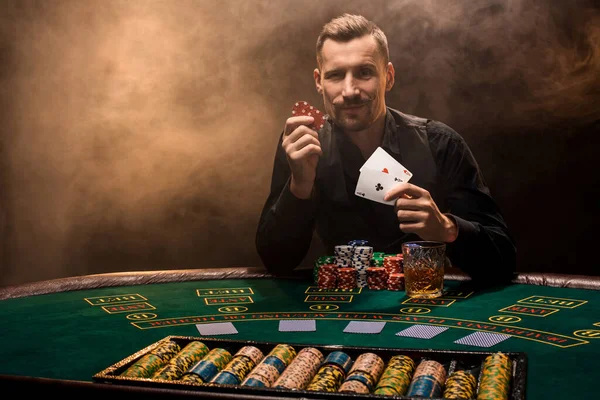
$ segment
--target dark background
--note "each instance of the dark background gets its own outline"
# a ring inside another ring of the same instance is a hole
[[[344,12],[361,13],[376,22],[387,33],[397,84],[388,96],[388,105],[406,112],[444,121],[463,135],[471,147],[518,243],[518,270],[598,275],[599,180],[597,167],[600,126],[600,6],[592,1],[518,0],[408,0],[404,1],[296,0],[101,0],[45,1],[5,0],[0,3],[0,286],[78,275],[123,271],[248,266],[261,265],[254,247],[255,228],[268,189],[276,141],[294,102],[301,99],[320,105],[312,77],[315,41],[324,22]],[[316,241],[304,263],[309,266],[322,250]]]

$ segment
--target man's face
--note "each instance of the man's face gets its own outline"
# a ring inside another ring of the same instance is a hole
[[[315,69],[314,76],[317,89],[323,96],[325,110],[329,117],[346,132],[362,131],[368,128],[379,118],[385,115],[385,92],[392,88],[394,81],[394,70],[391,62],[386,65],[374,39],[370,34],[347,42],[338,42],[328,39],[324,42],[321,54],[322,58],[321,70]]]

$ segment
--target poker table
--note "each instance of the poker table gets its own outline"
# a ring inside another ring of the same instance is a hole
[[[218,268],[214,269],[116,273],[74,277],[0,288],[0,384],[6,390],[13,389],[25,394],[35,392],[81,395],[98,394],[128,397],[200,397],[200,392],[140,386],[112,385],[94,381],[94,375],[145,347],[171,335],[200,337],[199,326],[230,321],[237,332],[218,337],[247,341],[454,351],[482,351],[523,352],[526,356],[526,398],[534,399],[600,398],[597,362],[600,357],[600,281],[599,277],[533,273],[517,273],[510,284],[475,290],[468,277],[458,271],[446,271],[444,295],[440,298],[416,300],[406,297],[404,292],[363,288],[350,290],[322,289],[315,285],[311,270],[300,270],[289,276],[276,277],[259,268]],[[507,339],[486,349],[454,342],[474,332],[489,332],[509,335]],[[431,325],[449,328],[431,339],[404,337],[395,334],[414,325]],[[383,329],[377,334],[345,333],[345,329],[352,320],[385,322]],[[279,331],[280,320],[316,320],[316,330],[301,332]]]

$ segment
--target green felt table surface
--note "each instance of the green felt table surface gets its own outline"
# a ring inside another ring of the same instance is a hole
[[[419,301],[406,297],[403,292],[362,289],[349,292],[322,291],[305,279],[225,279],[125,286],[73,291],[0,300],[0,374],[92,382],[93,375],[141,349],[169,335],[201,336],[196,325],[217,322],[232,322],[239,333],[218,337],[234,339],[307,344],[454,350],[525,352],[528,360],[527,399],[600,398],[600,385],[597,364],[600,354],[600,291],[515,284],[474,292],[455,281],[446,281],[445,294],[441,299]],[[508,334],[510,338],[488,349],[453,343],[459,339],[476,331]],[[415,324],[439,325],[449,328],[431,340],[401,337],[396,333]],[[279,322],[283,319],[316,319],[316,332],[279,332]],[[386,321],[380,334],[343,333],[349,321]]]

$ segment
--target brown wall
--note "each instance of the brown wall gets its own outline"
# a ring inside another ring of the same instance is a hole
[[[121,1],[113,0],[34,1],[14,0],[0,3],[0,286],[77,275],[117,271],[261,265],[254,247],[255,226],[267,192],[277,138],[294,101],[302,99],[320,104],[312,80],[315,40],[323,23],[342,12],[362,13],[375,21],[387,32],[397,80],[387,104],[403,111],[441,120],[456,128],[470,144],[519,244],[519,270],[596,273],[595,249],[599,219],[597,196],[600,104],[600,8],[587,1],[476,0],[472,1],[236,0]],[[305,262],[309,265],[321,249],[316,243]]]

